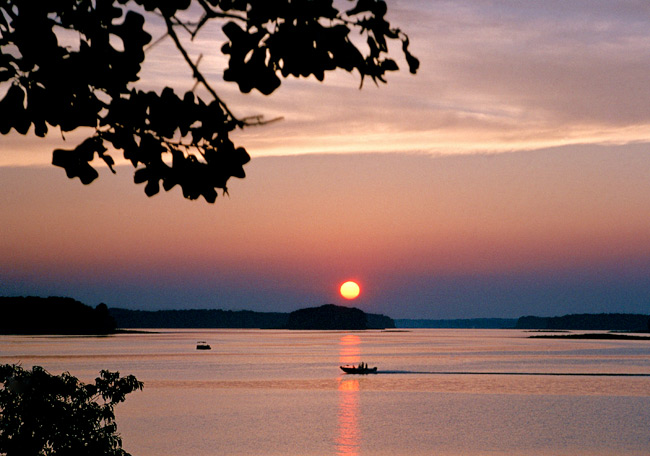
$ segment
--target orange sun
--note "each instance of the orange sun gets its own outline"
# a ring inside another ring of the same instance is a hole
[[[360,287],[356,282],[352,281],[347,281],[341,285],[340,290],[341,296],[346,299],[350,300],[354,299],[358,297],[360,293]]]

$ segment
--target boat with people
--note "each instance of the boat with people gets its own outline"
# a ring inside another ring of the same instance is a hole
[[[361,363],[357,366],[351,365],[346,365],[340,366],[340,369],[344,371],[347,374],[361,374],[361,375],[377,373],[377,367],[369,367],[366,363]]]
[[[211,347],[207,342],[203,341],[198,341],[197,344],[196,349],[199,350],[211,350]]]

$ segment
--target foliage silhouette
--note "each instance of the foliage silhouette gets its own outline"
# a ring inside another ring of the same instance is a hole
[[[129,456],[122,448],[122,443],[115,424],[114,405],[124,401],[126,395],[136,390],[141,390],[144,385],[133,376],[120,377],[118,372],[101,371],[94,384],[84,384],[67,372],[57,376],[50,374],[41,367],[37,366],[27,371],[18,365],[0,365],[0,454],[8,456],[38,456],[45,455],[68,456]]]
[[[223,74],[225,80],[237,83],[240,90],[247,93],[254,89],[268,96],[280,86],[282,77],[314,77],[323,82],[326,72],[338,69],[358,72],[362,83],[367,76],[376,83],[385,83],[385,73],[398,70],[398,65],[388,54],[388,42],[399,41],[411,74],[417,71],[420,62],[409,52],[409,37],[384,19],[388,8],[383,0],[347,0],[353,6],[346,11],[335,7],[332,0],[95,0],[60,0],[54,1],[0,0],[0,95],[3,88],[7,90],[0,103],[0,133],[7,134],[12,130],[24,135],[32,128],[35,136],[44,137],[53,126],[63,134],[86,126],[94,132],[74,149],[58,149],[53,152],[52,164],[64,168],[68,178],[78,177],[84,185],[94,181],[99,175],[90,163],[97,156],[114,172],[114,160],[108,152],[109,148],[120,150],[135,168],[134,181],[145,184],[145,193],[149,196],[159,193],[160,185],[167,191],[178,184],[187,199],[203,198],[213,204],[219,188],[226,192],[229,177],[245,177],[243,167],[250,159],[246,150],[232,143],[230,133],[237,129],[266,123],[262,117],[238,118],[221,99],[201,71],[186,49],[187,40],[192,40],[210,23],[218,20],[227,39],[221,50],[229,59]],[[197,84],[205,88],[212,99],[205,101],[192,92],[179,94],[168,86],[160,93],[139,91],[135,84],[153,37],[144,27],[152,23],[164,23],[165,34],[158,39],[171,39],[191,70]],[[77,40],[73,46],[62,44],[73,36]],[[353,30],[358,31],[363,39],[350,36]]]

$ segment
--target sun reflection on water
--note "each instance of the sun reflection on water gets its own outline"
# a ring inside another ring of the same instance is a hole
[[[358,424],[359,412],[359,381],[356,379],[350,379],[340,378],[338,385],[339,402],[338,413],[338,432],[336,443],[337,455],[342,456],[357,456],[359,453],[360,439],[359,422]],[[340,360],[341,364],[357,364],[360,360],[360,338],[355,335],[344,335],[340,341]]]
[[[339,359],[341,364],[355,364],[359,363],[360,359],[360,337],[356,335],[346,335],[341,337],[340,342],[340,350]]]

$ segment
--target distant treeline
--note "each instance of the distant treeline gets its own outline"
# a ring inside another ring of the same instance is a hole
[[[328,304],[320,307],[301,309],[292,313],[258,312],[245,310],[237,311],[213,309],[169,310],[152,311],[132,310],[120,308],[110,308],[109,312],[116,322],[118,328],[249,328],[272,329],[373,329],[395,328],[395,323],[391,318],[383,315],[368,314],[360,310]]]
[[[153,311],[133,310],[119,308],[109,308],[110,315],[115,319],[118,328],[204,328],[251,328],[272,329],[286,326],[288,318],[288,313],[260,312],[243,310],[239,311],[212,309],[166,310]]]
[[[546,317],[526,316],[518,318],[515,328],[522,329],[557,330],[610,330],[641,331],[650,329],[650,315],[640,314],[601,313],[603,314],[576,314],[554,317]]]
[[[109,308],[104,303],[93,308],[71,298],[59,297],[0,297],[0,334],[62,334],[97,335],[114,333],[117,328],[249,328],[272,329],[339,329],[343,330],[399,328],[461,328],[563,330],[599,330],[650,331],[650,316],[642,314],[575,314],[556,317],[523,316],[518,319],[488,318],[439,320],[421,319],[393,319],[384,315],[366,313],[358,309],[327,304],[322,306],[302,309],[289,313],[221,310],[217,309],[202,309],[149,311]]]
[[[523,316],[517,319],[495,318],[453,319],[441,319],[437,320],[427,319],[395,319],[397,328],[425,328],[482,329],[526,329],[549,330],[607,330],[638,331],[650,329],[650,316],[641,314],[625,314],[615,313],[613,314],[576,314],[554,317]]]
[[[395,323],[398,328],[442,328],[465,329],[513,329],[518,319],[492,318],[475,318],[473,319],[440,319],[436,320],[432,319],[395,319]]]
[[[0,297],[0,334],[54,334],[77,335],[101,335],[115,332],[116,325],[105,304],[99,304],[95,309],[71,298],[61,297]]]

